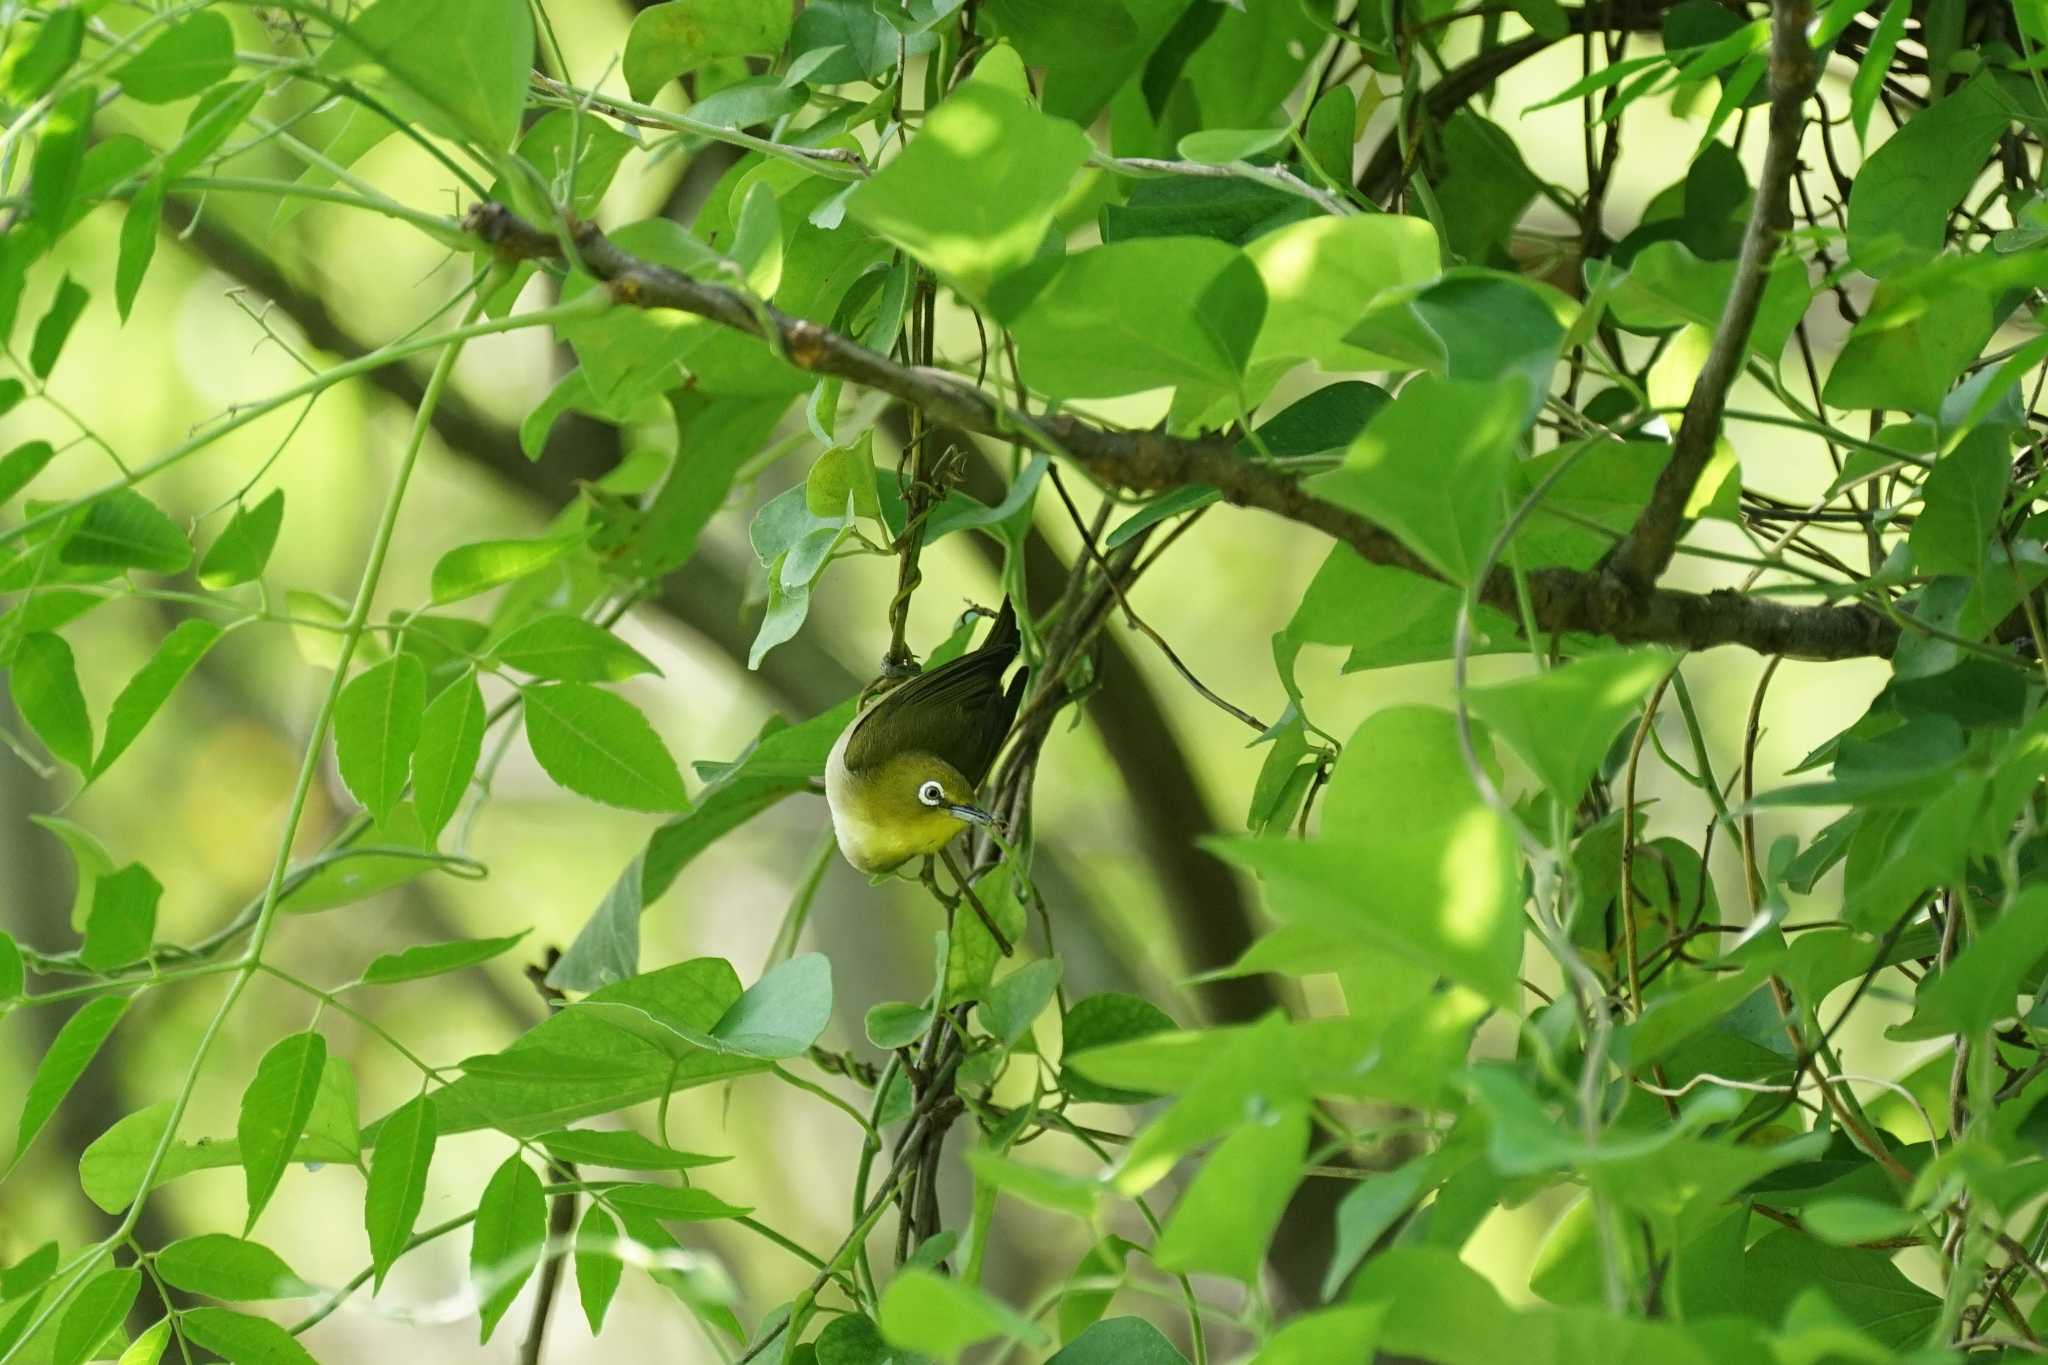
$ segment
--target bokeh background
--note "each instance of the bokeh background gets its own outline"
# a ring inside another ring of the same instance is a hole
[[[454,297],[470,265],[403,224],[317,203],[287,213],[258,195],[184,200],[130,320],[89,308],[49,387],[57,403],[29,402],[0,422],[0,440],[75,444],[37,487],[45,497],[96,487],[111,472],[103,442],[133,465],[228,409],[410,330]],[[1050,743],[1037,794],[1042,867],[1071,991],[1138,990],[1184,1021],[1333,1007],[1333,988],[1264,978],[1204,990],[1187,978],[1228,961],[1258,924],[1257,892],[1192,847],[1203,831],[1238,831],[1262,755],[1244,727],[1197,696],[1144,637],[1114,622],[1103,695]],[[217,648],[111,776],[88,791],[0,751],[0,927],[39,947],[67,944],[73,877],[63,848],[27,816],[61,812],[164,882],[160,937],[203,936],[261,890],[307,726],[326,680],[285,625],[255,625]],[[371,956],[416,942],[533,930],[522,949],[480,970],[353,998],[436,1065],[499,1047],[543,1014],[522,965],[571,939],[653,824],[558,791],[517,742],[505,754],[463,850],[490,869],[483,881],[431,876],[366,902],[283,924],[273,948],[288,970],[329,985],[349,979]],[[884,646],[893,561],[850,559],[830,571],[800,637],[745,668],[761,589],[745,532],[754,508],[798,479],[817,450],[792,412],[790,450],[738,490],[692,561],[623,630],[663,671],[629,690],[682,761],[731,759],[772,712],[801,719],[851,694]],[[839,1014],[827,1043],[869,1053],[859,1023],[867,1006],[925,990],[936,911],[913,884],[873,887],[824,850],[825,804],[799,795],[702,856],[644,920],[643,966],[715,954],[752,980],[798,883],[822,855],[825,874],[804,939],[834,962]],[[406,506],[379,608],[417,606],[440,554],[475,538],[537,534],[574,489],[637,448],[673,444],[658,424],[621,432],[566,418],[538,463],[520,455],[515,426],[572,361],[543,334],[524,331],[471,345]],[[219,504],[266,462],[287,496],[285,529],[263,589],[348,594],[357,580],[375,509],[399,456],[421,376],[401,370],[330,390],[303,416],[289,407],[232,435],[149,490],[206,535],[222,524]],[[1207,514],[1131,599],[1209,688],[1266,720],[1286,704],[1268,650],[1329,548],[1320,538],[1257,513],[1219,508]],[[799,1241],[827,1249],[845,1229],[857,1135],[844,1116],[763,1076],[681,1095],[670,1118],[677,1145],[733,1157],[702,1180]],[[77,1153],[116,1118],[169,1095],[222,985],[213,979],[146,993],[24,1167],[0,1189],[0,1264],[55,1235],[71,1246],[110,1225],[77,1189]],[[467,1238],[457,1235],[405,1258],[379,1297],[358,1296],[306,1339],[323,1361],[513,1359],[525,1305],[486,1348],[461,1310]],[[293,1168],[256,1232],[314,1283],[342,1283],[368,1262],[357,1173]],[[1787,665],[1769,694],[1759,764],[1763,785],[1859,713],[1887,676],[1883,664]],[[549,1360],[716,1360],[712,1346],[665,1291],[629,1273],[601,1344],[566,1297],[554,1319]],[[309,1024],[309,1000],[259,977],[200,1088],[185,1135],[229,1135],[241,1090],[269,1041]],[[1524,111],[1579,75],[1571,44],[1503,79],[1491,110],[1539,175],[1578,184],[1580,107]],[[1311,648],[1299,670],[1314,720],[1337,735],[1388,703],[1448,700],[1447,664],[1341,675],[1339,651]],[[126,597],[67,627],[96,717],[186,607]],[[1698,146],[1709,97],[1682,117],[1660,100],[1637,105],[1611,197],[1609,223],[1626,228]],[[717,146],[629,158],[598,216],[608,227],[661,213],[686,219],[733,156]],[[1003,1202],[988,1272],[1010,1302],[1028,1301],[1069,1272],[1086,1246],[1079,1228]],[[996,597],[992,544],[961,535],[928,552],[910,638],[925,650],[946,636],[964,603]],[[802,1288],[809,1273],[764,1241],[709,1223],[685,1238],[727,1265],[752,1319]],[[1733,773],[1758,658],[1725,649],[1686,665],[1721,772]],[[1749,487],[1809,500],[1830,474],[1817,441],[1740,424],[1730,431]],[[182,1178],[151,1201],[145,1243],[240,1223],[241,1175],[235,1169]],[[1513,1301],[1527,1298],[1529,1266],[1558,1205],[1542,1201],[1493,1215],[1465,1252]],[[418,1073],[352,1020],[327,1012],[320,1027],[356,1071],[366,1120],[415,1093]],[[463,206],[443,167],[395,137],[357,163],[356,172],[405,204],[442,213]],[[619,0],[550,0],[570,60],[587,82],[610,68],[634,11]],[[421,1226],[472,1207],[507,1140],[483,1133],[443,1142]],[[62,244],[62,265],[106,300],[122,214],[103,207]],[[0,1024],[0,1096],[17,1096],[61,1018],[39,1009]],[[1710,812],[1698,793],[1651,762],[1652,832],[1700,842]],[[1914,1057],[1873,1034],[1842,1040],[1847,1070],[1895,1075]],[[317,787],[302,838],[310,849],[351,806],[330,770]],[[1047,488],[1036,521],[1048,550],[1070,560],[1079,542]],[[1134,426],[1163,414],[1165,394],[1098,406]],[[297,165],[273,146],[244,158],[244,173],[291,177]],[[1533,253],[1566,224],[1539,200],[1524,226]],[[1313,1262],[1314,1227],[1290,1222],[1280,1261]],[[1810,833],[1823,817],[1787,811],[1766,817],[1763,835]],[[1740,884],[1733,847],[1719,840],[1712,866],[1732,905]],[[972,324],[941,305],[954,354],[972,353]],[[1129,1132],[1143,1115],[1103,1108],[1083,1120]],[[957,1169],[946,1194],[949,1222],[964,1223],[967,1192]],[[44,270],[21,309],[32,320],[61,272]],[[1839,334],[1828,307],[1810,317],[1824,355]],[[139,133],[158,141],[185,116],[173,105]],[[1723,572],[1680,560],[1679,579],[1717,585]],[[895,450],[891,418],[869,405],[881,452]],[[1479,678],[1526,669],[1525,659],[1480,659]],[[1555,974],[1532,945],[1528,975],[1547,989]],[[102,137],[137,113],[124,104],[101,116]],[[1737,406],[1770,409],[1770,396],[1745,383]],[[1506,1028],[1487,1027],[1481,1052],[1510,1047]],[[1679,362],[1668,378],[1679,401],[1691,376]],[[1032,1159],[1086,1161],[1042,1143]],[[263,37],[241,12],[246,47]]]

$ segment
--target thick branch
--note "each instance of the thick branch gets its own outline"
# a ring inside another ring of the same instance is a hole
[[[1809,0],[1773,0],[1769,132],[1758,188],[1739,252],[1734,280],[1708,355],[1692,389],[1670,458],[1630,535],[1617,546],[1609,560],[1612,570],[1633,586],[1649,587],[1670,564],[1692,494],[1712,455],[1721,427],[1728,393],[1743,364],[1771,264],[1784,233],[1791,229],[1790,188],[1805,122],[1805,102],[1814,84],[1817,69],[1807,33],[1813,14]]]
[[[1297,480],[1239,455],[1234,441],[1219,437],[1181,439],[1157,431],[1117,432],[1066,413],[1026,420],[971,383],[937,369],[902,366],[812,321],[793,317],[743,294],[639,259],[612,244],[594,225],[582,222],[572,232],[579,263],[608,284],[615,299],[630,306],[673,309],[698,315],[768,341],[793,365],[810,372],[833,375],[900,398],[936,421],[1009,441],[1025,436],[1024,427],[1108,485],[1139,492],[1159,492],[1195,483],[1215,486],[1234,504],[1259,508],[1330,534],[1371,562],[1434,578],[1436,573],[1389,532],[1357,513],[1310,494]],[[1694,650],[1735,643],[1763,653],[1822,660],[1890,654],[1897,627],[1860,607],[1790,607],[1729,592],[1703,595],[1665,590],[1630,593],[1615,576],[1551,568],[1535,572],[1531,586],[1537,625],[1547,632],[1585,632],[1624,642],[1664,643]],[[497,204],[481,204],[471,211],[465,226],[502,255],[518,259],[558,257],[562,244]],[[1500,570],[1483,585],[1481,599],[1518,619],[1514,581]]]

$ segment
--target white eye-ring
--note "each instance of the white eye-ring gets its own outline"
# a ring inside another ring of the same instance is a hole
[[[937,807],[945,803],[945,793],[940,783],[935,780],[927,780],[918,789],[917,795],[920,802],[930,807]]]

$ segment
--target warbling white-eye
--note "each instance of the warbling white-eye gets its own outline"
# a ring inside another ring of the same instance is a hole
[[[1013,607],[1006,599],[986,640],[974,651],[902,682],[863,709],[832,749],[826,768],[826,793],[840,850],[849,863],[868,874],[888,872],[915,857],[939,854],[968,824],[991,825],[991,814],[976,804],[978,789],[987,776],[1015,718],[1026,681],[1022,671],[1005,690],[1003,677],[1017,656],[1020,638]]]

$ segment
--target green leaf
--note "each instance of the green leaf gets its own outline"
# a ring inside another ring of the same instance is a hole
[[[244,1167],[248,1212],[245,1229],[253,1227],[276,1189],[307,1127],[327,1060],[326,1039],[315,1030],[307,1030],[281,1040],[267,1051],[242,1098],[236,1136]]]
[[[813,514],[822,517],[843,517],[849,514],[880,520],[881,515],[872,445],[874,432],[871,428],[861,432],[851,443],[830,447],[812,464],[805,481],[806,502]]]
[[[286,1329],[267,1319],[220,1308],[205,1307],[187,1310],[180,1316],[180,1324],[186,1336],[195,1343],[219,1354],[236,1365],[317,1365],[315,1359]]]
[[[33,38],[23,46],[10,46],[4,63],[0,63],[0,87],[4,87],[8,100],[19,107],[29,105],[49,91],[76,60],[82,47],[86,10],[83,5],[70,5],[50,11],[35,29]]]
[[[229,522],[201,560],[197,573],[200,585],[215,591],[253,581],[260,577],[272,554],[281,526],[285,503],[284,490],[276,489],[254,506],[239,504]]]
[[[1210,1272],[1255,1284],[1270,1240],[1296,1184],[1306,1150],[1309,1123],[1304,1110],[1249,1123],[1235,1131],[1209,1156],[1166,1224],[1152,1257],[1162,1269],[1180,1272]]]
[[[1269,184],[1236,178],[1224,179],[1175,175],[1137,181],[1123,203],[1105,203],[1100,212],[1100,231],[1104,243],[1150,236],[1198,235],[1246,247],[1282,226],[1314,216],[1314,208],[1306,200]]]
[[[1903,36],[1911,8],[1910,0],[1889,0],[1858,64],[1851,85],[1851,119],[1860,143],[1866,140],[1870,116],[1874,110],[1899,41]]]
[[[192,14],[158,33],[139,53],[117,70],[116,77],[127,96],[147,104],[167,103],[197,95],[227,77],[233,68],[234,48],[232,28],[225,16],[212,9]]]
[[[423,833],[430,842],[438,837],[456,811],[474,775],[480,757],[487,716],[478,682],[473,674],[466,674],[461,680],[441,691],[425,708],[412,761],[414,804]]]
[[[763,444],[788,406],[788,398],[712,398],[691,389],[669,396],[676,421],[678,452],[671,471],[619,553],[619,568],[622,573],[659,577],[682,565],[693,555],[699,534],[724,503],[739,469]]]
[[[1107,1319],[1092,1324],[1047,1361],[1047,1365],[1186,1365],[1186,1359],[1155,1326],[1141,1318],[1127,1316]],[[1367,1360],[1368,1355],[1345,1358]]]
[[[661,1221],[707,1221],[744,1216],[751,1212],[751,1208],[731,1204],[700,1188],[679,1188],[663,1185],[639,1183],[622,1183],[607,1187],[606,1193],[609,1203],[624,1215],[642,1214]]]
[[[36,478],[54,457],[54,448],[48,441],[32,440],[17,446],[4,457],[0,457],[0,504],[8,501]]]
[[[117,260],[115,297],[118,316],[124,323],[129,316],[154,254],[161,224],[162,208],[168,182],[155,175],[131,199],[122,222]]]
[[[806,107],[808,92],[802,85],[791,87],[782,79],[772,75],[745,79],[720,88],[689,106],[689,116],[697,122],[730,129],[744,129],[759,124],[771,124]]]
[[[1481,382],[1521,376],[1529,398],[1523,421],[1533,420],[1565,340],[1571,304],[1520,276],[1469,267],[1449,271],[1441,278],[1421,286],[1403,286],[1383,292],[1369,307],[1365,317],[1346,336],[1348,341],[1396,356],[1453,380]]]
[[[632,98],[645,101],[676,77],[717,59],[752,55],[775,56],[790,39],[792,9],[780,0],[672,0],[640,10],[628,32],[622,66]]]
[[[1977,1037],[1999,1020],[2018,1014],[2016,999],[2022,983],[2048,947],[2048,888],[2034,887],[2022,890],[2015,901],[1942,969],[1928,974],[1917,989],[1912,1019],[1891,1032],[1892,1037],[1915,1040],[1952,1034],[1968,1039]]]
[[[301,661],[315,668],[330,671],[339,665],[341,657],[340,644],[350,612],[349,604],[332,595],[297,589],[288,589],[284,595],[286,607],[294,619],[291,629],[294,646]]]
[[[1423,1193],[1442,1178],[1441,1164],[1433,1155],[1412,1159],[1398,1168],[1373,1175],[1355,1185],[1338,1204],[1335,1218],[1336,1228],[1332,1258],[1322,1284],[1323,1299],[1334,1300],[1345,1282],[1394,1223],[1415,1207]]]
[[[173,180],[190,174],[218,149],[252,112],[266,91],[263,80],[252,79],[238,83],[215,86],[199,98],[189,115],[183,133],[171,151],[165,155],[159,174],[164,180]]]
[[[63,843],[74,867],[76,886],[70,918],[73,928],[82,931],[89,913],[96,878],[113,873],[117,865],[102,843],[89,831],[73,822],[57,816],[30,815],[31,822],[46,830]]]
[[[90,718],[79,685],[73,653],[61,636],[39,631],[21,638],[9,674],[10,690],[22,718],[54,756],[85,773],[91,771],[93,738]]]
[[[1085,1220],[1094,1219],[1107,1185],[1098,1178],[1057,1171],[1016,1161],[988,1149],[975,1149],[967,1152],[967,1161],[977,1183],[990,1190],[1009,1194],[1034,1205]]]
[[[48,1241],[0,1272],[0,1302],[12,1301],[28,1295],[48,1282],[55,1274],[59,1265],[59,1250],[56,1241]]]
[[[93,890],[93,899],[79,956],[81,963],[95,972],[107,973],[147,958],[153,945],[157,906],[163,887],[144,865],[133,863],[119,871],[97,878]]]
[[[16,1151],[6,1170],[11,1172],[95,1056],[127,1010],[129,1002],[126,996],[100,996],[89,1001],[67,1019],[39,1062],[24,1099],[18,1124]]]
[[[673,965],[604,987],[577,1007],[554,1014],[498,1055],[506,1060],[533,1049],[586,1064],[589,1074],[532,1078],[466,1076],[436,1092],[441,1131],[448,1134],[488,1126],[515,1136],[531,1136],[555,1131],[567,1123],[654,1099],[659,1095],[766,1068],[766,1062],[732,1053],[697,1049],[678,1060],[656,1044],[634,1036],[585,1010],[590,1003],[624,1005],[706,1035],[742,993],[729,964],[707,957]]]
[[[65,1312],[58,1326],[51,1358],[55,1365],[79,1365],[98,1354],[110,1335],[116,1332],[139,1293],[142,1275],[135,1268],[121,1268],[104,1272],[86,1283]]]
[[[377,956],[364,971],[359,981],[365,985],[389,985],[432,977],[478,965],[506,952],[523,940],[530,930],[509,936],[474,940],[460,940],[417,946]]]
[[[66,275],[51,305],[39,321],[31,343],[30,361],[33,373],[40,379],[47,379],[58,360],[73,327],[89,301],[89,292],[82,286],[77,284]]]
[[[1326,91],[1316,99],[1303,129],[1303,140],[1315,169],[1335,185],[1345,185],[1354,182],[1354,149],[1358,125],[1358,99],[1349,86],[1339,85]]]
[[[1117,992],[1105,992],[1076,1001],[1067,1011],[1063,1021],[1060,1085],[1073,1099],[1088,1102],[1128,1104],[1142,1103],[1154,1097],[1154,1092],[1141,1092],[1101,1085],[1071,1069],[1067,1060],[1088,1050],[1173,1030],[1176,1023],[1162,1009],[1141,997]]]
[[[523,687],[526,732],[537,762],[559,785],[593,800],[627,809],[672,812],[688,805],[679,771],[661,739],[639,710],[622,698],[586,684],[567,682]]]
[[[1832,366],[1822,392],[1829,406],[1857,409],[1902,408],[1934,414],[1962,368],[1975,359],[1991,334],[1993,325],[1991,300],[1980,290],[1936,276],[1923,287],[1918,276],[1881,280],[1863,317],[1856,323]]]
[[[1205,129],[1184,135],[1178,142],[1176,150],[1181,159],[1215,165],[1225,165],[1235,162],[1246,161],[1286,140],[1290,130],[1283,127],[1262,129]]]
[[[334,726],[336,756],[342,779],[375,822],[386,820],[404,792],[414,752],[420,742],[426,701],[424,668],[417,656],[398,654],[362,672],[342,689],[336,704]]]
[[[25,988],[25,976],[24,961],[18,947],[12,937],[0,930],[0,1007],[23,996]]]
[[[575,1233],[575,1273],[580,1302],[592,1335],[600,1334],[611,1302],[621,1281],[623,1265],[614,1248],[618,1238],[617,1223],[601,1206],[593,1202],[586,1210]]]
[[[872,1046],[888,1050],[907,1046],[924,1035],[931,1025],[934,1015],[930,1008],[905,1002],[883,1002],[871,1007],[864,1016],[864,1031]]]
[[[1689,322],[1708,328],[1717,327],[1737,269],[1733,260],[1703,260],[1682,241],[1666,240],[1651,243],[1638,252],[1608,300],[1609,310],[1622,326],[1645,331],[1667,330]],[[1772,264],[1748,348],[1761,359],[1774,364],[1806,310],[1811,294],[1802,260],[1788,252]]]
[[[882,1296],[878,1317],[882,1333],[890,1343],[933,1356],[951,1365],[969,1345],[996,1337],[1020,1341],[1031,1347],[1042,1347],[1046,1338],[1037,1326],[967,1283],[923,1269],[903,1269],[889,1284]]]
[[[971,298],[982,299],[994,281],[1031,261],[1052,225],[1055,212],[1092,148],[1087,136],[1072,124],[1041,114],[1022,99],[985,83],[968,81],[931,111],[905,150],[856,188],[846,203],[848,215],[936,270]]]
[[[151,1163],[171,1114],[169,1100],[122,1117],[90,1144],[79,1160],[80,1183],[88,1197],[105,1212],[119,1214],[138,1196],[144,1171]],[[305,1134],[292,1158],[296,1163],[335,1162],[354,1164],[359,1152],[354,1076],[343,1059],[329,1055]],[[152,1189],[191,1172],[235,1166],[240,1163],[240,1146],[233,1137],[174,1142],[157,1171]]]
[[[1405,968],[1381,985],[1374,1000],[1350,1000],[1352,1017],[1382,1029],[1425,994],[1438,971],[1507,1008],[1517,999],[1523,933],[1517,851],[1513,831],[1482,799],[1467,773],[1455,719],[1448,712],[1421,706],[1396,706],[1373,713],[1348,740],[1331,779],[1320,838],[1308,841],[1243,838],[1215,841],[1217,853],[1263,878],[1269,907],[1283,920],[1339,937]],[[1481,732],[1472,736],[1479,761],[1491,768],[1491,741]],[[1369,880],[1347,870],[1373,866]]]
[[[957,917],[950,933],[948,958],[940,1001],[941,1005],[981,999],[987,994],[1002,954],[979,914]],[[1025,925],[1025,910],[1011,869],[1006,861],[982,875],[973,884],[991,919],[1013,945],[1021,938]]]
[[[1849,195],[1848,236],[1850,263],[1863,272],[1880,278],[1933,259],[1943,247],[1948,216],[1976,181],[1985,158],[2012,117],[1991,75],[1982,73],[1913,116],[1871,154],[1857,172]]]
[[[55,240],[76,217],[75,197],[91,125],[97,106],[97,90],[88,80],[74,84],[57,99],[41,123],[28,188],[32,220],[42,228],[48,240]],[[31,353],[31,368],[39,379],[48,376],[70,327],[82,310],[87,292],[66,273],[48,314],[39,325]]]
[[[470,1280],[480,1299],[480,1340],[486,1343],[535,1267],[547,1236],[548,1208],[539,1178],[520,1153],[512,1155],[499,1168],[485,1188],[474,1225],[469,1265]]]
[[[895,67],[900,56],[918,56],[935,48],[934,34],[901,37],[883,16],[888,12],[861,0],[810,0],[798,16],[791,33],[792,71],[802,67],[805,80],[817,87],[876,77]]]
[[[424,1199],[426,1183],[436,1144],[439,1126],[435,1098],[424,1093],[395,1110],[379,1124],[369,1169],[363,1214],[373,1262],[373,1289],[380,1287],[387,1272],[405,1250]]]
[[[858,1311],[835,1316],[819,1334],[814,1343],[817,1365],[893,1365],[896,1359],[874,1323]]]
[[[1244,248],[1265,285],[1269,305],[1252,352],[1253,366],[1311,360],[1328,373],[1408,367],[1397,359],[1378,354],[1345,339],[1375,298],[1386,290],[1435,278],[1442,268],[1437,233],[1422,218],[1381,214],[1309,218],[1255,238]]]
[[[106,729],[97,758],[90,769],[95,779],[126,751],[162,707],[170,695],[225,633],[220,626],[192,617],[179,623],[159,646],[153,657],[136,672],[114,701],[107,716]]]
[[[433,568],[431,579],[432,599],[437,606],[457,601],[537,573],[553,564],[583,541],[581,531],[528,540],[495,540],[470,543],[445,553]]]
[[[630,1170],[682,1170],[723,1163],[731,1158],[680,1151],[658,1144],[631,1130],[568,1129],[541,1135],[539,1141],[552,1157],[560,1161]]]
[[[474,140],[488,152],[498,152],[512,145],[526,100],[527,78],[535,57],[531,14],[523,0],[378,0],[337,35],[319,61],[323,70],[339,73],[368,63],[381,68],[396,80],[420,115],[440,130]]]
[[[1674,666],[1677,656],[1664,648],[1599,653],[1510,682],[1469,689],[1467,698],[1473,712],[1509,742],[1554,795],[1569,805],[1575,805],[1621,727],[1637,712],[1644,697]]]
[[[1303,645],[1336,645],[1348,650],[1343,672],[1450,658],[1460,591],[1397,568],[1373,564],[1342,544],[1334,546],[1310,585],[1287,628],[1273,639],[1283,682],[1291,688],[1295,663]],[[1509,618],[1484,605],[1473,614],[1472,655],[1525,648]]]
[[[1741,1301],[1745,1310],[1765,1321],[1780,1321],[1802,1291],[1818,1288],[1846,1322],[1893,1350],[1905,1350],[1921,1344],[1941,1314],[1941,1300],[1908,1280],[1887,1253],[1827,1246],[1791,1228],[1775,1230],[1751,1247],[1745,1256]]]
[[[537,619],[511,633],[492,650],[495,661],[541,679],[592,683],[619,682],[636,675],[660,672],[651,661],[609,631],[577,616],[555,613]]]
[[[1910,532],[1909,541],[1917,568],[1928,574],[1958,574],[1975,577],[1982,571],[1990,543],[1995,535],[2011,475],[2009,442],[2001,429],[1980,427],[1939,459],[1922,484],[1923,507]]]
[[[185,1237],[164,1247],[157,1253],[155,1267],[159,1276],[174,1288],[226,1301],[247,1301],[303,1297],[318,1292],[299,1278],[281,1257],[263,1244],[225,1234],[214,1233]]]
[[[1343,467],[1305,481],[1313,491],[1379,522],[1454,583],[1470,582],[1506,514],[1502,496],[1523,427],[1527,390],[1518,378],[1478,384],[1423,376],[1409,383],[1350,446]]]
[[[1062,974],[1062,961],[1055,958],[1025,964],[996,982],[980,1006],[980,1014],[984,1027],[1005,1046],[1013,1046],[1028,1033],[1032,1024],[1052,1000]]]
[[[726,1048],[750,1056],[782,1061],[806,1053],[830,1021],[833,995],[830,961],[822,954],[809,952],[774,966],[743,994],[709,1032]]]
[[[1921,1219],[1914,1213],[1890,1203],[1854,1195],[1845,1195],[1821,1199],[1806,1205],[1800,1212],[1801,1224],[1819,1240],[1837,1246],[1852,1246],[1858,1243],[1900,1236],[1918,1225]]]
[[[130,489],[117,489],[94,500],[87,508],[81,523],[64,543],[60,557],[65,564],[121,569],[138,569],[165,575],[178,574],[190,564],[192,556],[190,544],[174,522],[148,499]]]
[[[1447,171],[1434,190],[1450,257],[1481,265],[1503,247],[1543,185],[1527,165],[1516,142],[1503,128],[1467,108],[1462,108],[1445,123],[1438,134]]]
[[[172,1319],[167,1317],[158,1320],[132,1342],[119,1358],[116,1365],[159,1365],[171,1339]]]
[[[383,823],[372,823],[356,842],[362,850],[393,850],[377,852],[346,850],[309,873],[285,894],[280,907],[287,914],[306,914],[354,904],[434,870],[431,845],[410,802],[400,802]]]
[[[1269,1338],[1249,1365],[1315,1365],[1338,1360],[1374,1360],[1374,1353],[1385,1311],[1379,1305],[1332,1308],[1306,1314],[1288,1322]]]
[[[1070,256],[1020,312],[997,305],[997,312],[1010,312],[1024,378],[1035,390],[1060,398],[1106,397],[1186,384],[1229,393],[1237,391],[1266,311],[1265,288],[1245,252],[1211,239],[1161,237],[1108,244]]]
[[[593,215],[626,155],[635,149],[636,143],[609,124],[568,108],[547,111],[521,135],[516,151],[580,217]],[[494,187],[490,197],[498,200],[523,191],[516,181]],[[700,116],[698,109],[692,108],[692,117]]]

